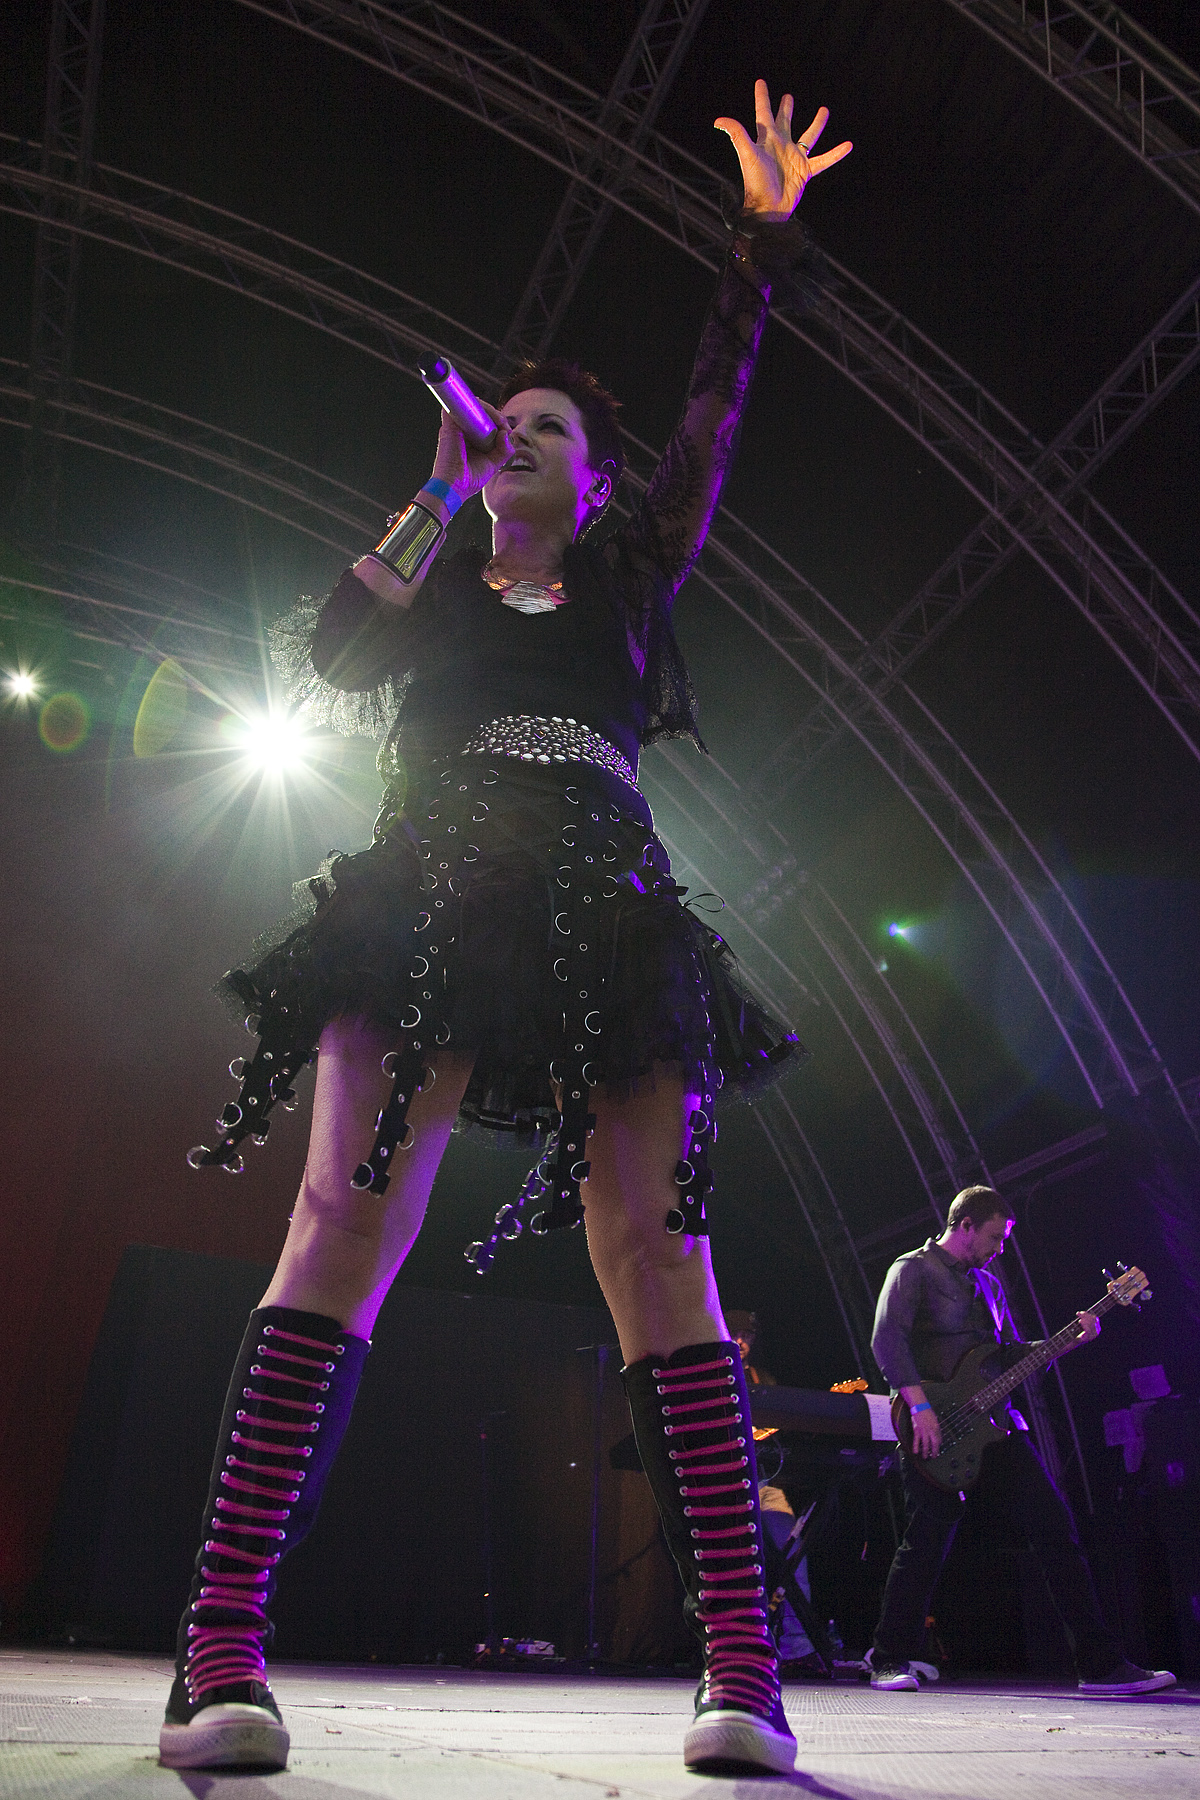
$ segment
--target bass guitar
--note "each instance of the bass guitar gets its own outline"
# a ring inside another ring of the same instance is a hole
[[[978,1479],[983,1452],[989,1444],[1009,1435],[1010,1425],[996,1422],[1006,1397],[1033,1375],[1046,1367],[1079,1340],[1079,1322],[1074,1320],[1052,1337],[1028,1348],[1024,1355],[1001,1373],[997,1371],[1003,1347],[981,1343],[965,1353],[948,1382],[922,1381],[922,1388],[941,1428],[941,1446],[937,1456],[913,1458],[923,1476],[945,1492],[968,1491]],[[1128,1306],[1152,1298],[1146,1276],[1138,1269],[1118,1265],[1119,1274],[1109,1279],[1106,1295],[1088,1311],[1099,1317],[1117,1305]],[[913,1429],[908,1404],[897,1394],[890,1407],[896,1435],[906,1452],[913,1453]]]

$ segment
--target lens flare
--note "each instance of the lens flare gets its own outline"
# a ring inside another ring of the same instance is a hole
[[[39,733],[45,746],[56,753],[68,753],[79,747],[87,737],[90,726],[90,717],[84,701],[75,693],[63,692],[51,697],[42,708],[39,717]]]
[[[36,679],[26,671],[18,669],[8,672],[5,679],[10,696],[20,699],[30,699],[38,692]]]
[[[134,757],[145,758],[161,754],[178,734],[184,723],[188,712],[188,683],[181,667],[171,658],[166,658],[155,671],[148,684],[137,712],[133,735]]]
[[[258,715],[243,715],[229,730],[228,735],[240,749],[253,767],[278,777],[306,768],[309,748],[307,730],[296,717],[280,711],[269,711]]]

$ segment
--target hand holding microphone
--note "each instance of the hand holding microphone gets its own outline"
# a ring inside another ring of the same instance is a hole
[[[481,489],[511,453],[511,444],[498,412],[477,397],[459,373],[444,359],[438,358],[428,370],[420,370],[422,380],[444,411],[434,466],[434,477],[450,484],[460,499],[466,499]]]
[[[509,434],[496,410],[479,400],[451,364],[440,358],[420,376],[444,410],[432,475],[409,507],[389,521],[389,530],[374,551],[354,565],[356,575],[380,598],[407,606],[443,541],[447,524],[465,500],[482,489],[511,453]]]
[[[429,370],[421,369],[419,373],[422,380],[439,404],[456,424],[473,448],[486,449],[490,447],[495,436],[497,421],[448,361],[438,357]]]

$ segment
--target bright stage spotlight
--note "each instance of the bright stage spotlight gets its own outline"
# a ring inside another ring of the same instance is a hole
[[[897,922],[891,922],[888,927],[888,936],[892,938],[906,936],[910,928]]]
[[[239,718],[231,735],[253,767],[278,777],[298,772],[307,766],[309,745],[307,733],[302,723],[294,716],[281,712],[269,711],[258,715],[245,715]]]
[[[32,675],[22,669],[6,672],[6,684],[11,697],[22,699],[32,698],[37,692],[37,684]]]

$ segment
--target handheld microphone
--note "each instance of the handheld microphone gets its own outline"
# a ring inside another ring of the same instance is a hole
[[[449,415],[471,445],[479,449],[486,449],[494,439],[497,429],[495,423],[465,381],[447,360],[438,357],[429,370],[419,369],[420,378],[440,405]]]

